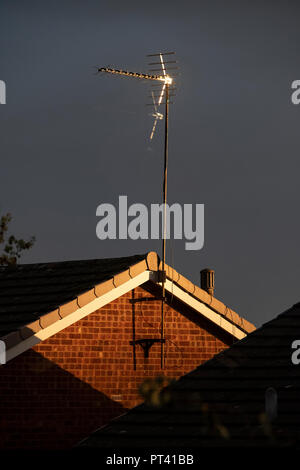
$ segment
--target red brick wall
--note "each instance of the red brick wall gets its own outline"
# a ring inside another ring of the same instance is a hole
[[[130,292],[19,356],[0,368],[0,447],[59,448],[70,447],[108,421],[141,402],[137,387],[147,378],[152,378],[162,374],[172,378],[177,378],[196,367],[232,343],[232,339],[175,300],[171,300],[165,311],[165,369],[161,370],[160,343],[154,343],[149,352],[149,358],[145,359],[142,347],[136,344],[136,369],[134,369],[133,346],[129,344],[133,337],[133,314],[135,321],[135,338],[160,338],[161,303],[157,301],[136,303],[134,309],[130,301],[131,297],[153,296],[141,288],[136,288],[134,293]]]

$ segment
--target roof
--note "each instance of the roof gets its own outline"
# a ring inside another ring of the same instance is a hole
[[[13,267],[0,267],[0,339],[6,343],[6,349],[11,351],[7,356],[7,361],[34,345],[96,310],[134,288],[148,281],[152,281],[158,285],[157,273],[161,267],[158,255],[154,252],[127,257],[77,261],[17,265]],[[176,271],[172,267],[165,265],[167,274],[166,289],[181,300],[238,339],[244,337],[248,332],[253,331],[255,327],[214,297],[198,287]],[[20,343],[24,343],[22,347],[17,347]]]
[[[175,384],[162,391],[170,396],[168,404],[158,407],[142,404],[97,431],[81,443],[81,446],[102,448],[109,447],[119,448],[123,446],[132,445],[144,447],[171,447],[230,446],[300,445],[300,365],[294,365],[291,360],[293,350],[291,346],[294,340],[300,340],[300,302],[276,318],[247,336],[188,374],[181,377]],[[275,398],[277,394],[278,410],[277,418],[272,421],[265,409],[266,392]]]
[[[146,255],[136,255],[131,257],[59,262],[31,264],[22,264],[11,267],[0,267],[0,337],[16,330],[75,298],[81,294],[91,289],[96,285],[111,278],[115,275],[125,270],[130,266],[144,259]]]

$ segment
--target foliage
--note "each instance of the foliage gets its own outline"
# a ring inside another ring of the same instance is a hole
[[[169,391],[166,387],[172,384],[175,381],[163,376],[158,376],[152,379],[148,378],[142,383],[139,388],[139,392],[145,401],[146,405],[157,407],[163,406],[169,402],[171,397]]]
[[[10,212],[0,217],[0,247],[3,245],[2,249],[0,251],[0,265],[4,266],[8,266],[15,265],[20,257],[23,251],[30,249],[33,245],[35,241],[35,237],[32,237],[30,240],[26,241],[22,239],[18,239],[13,235],[8,235],[8,226],[12,219]]]
[[[230,439],[230,435],[229,431],[221,422],[217,414],[211,410],[207,403],[202,402],[201,398],[198,393],[188,393],[184,399],[184,403],[186,410],[198,414],[199,420],[199,432],[201,436],[209,436],[214,435],[226,440]],[[163,376],[158,376],[152,379],[148,378],[139,386],[139,392],[145,401],[145,405],[155,408],[161,408],[166,405],[169,406],[173,404],[174,409],[176,412],[177,405],[182,406],[181,400],[176,404],[177,400],[171,386],[176,381]]]

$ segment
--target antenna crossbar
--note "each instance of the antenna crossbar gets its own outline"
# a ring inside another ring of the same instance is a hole
[[[172,55],[176,53],[174,52],[167,52],[163,53],[149,54],[148,53],[147,57],[155,57],[155,56],[157,57],[163,55]]]
[[[174,64],[178,62],[176,60],[174,61],[164,61],[164,64],[168,64],[170,63]],[[147,65],[161,65],[161,62],[152,62]]]
[[[155,75],[145,74],[127,71],[110,68],[103,67],[98,69],[98,72],[105,72],[119,75],[128,76],[145,79],[157,81],[165,82],[165,77],[160,75]]]

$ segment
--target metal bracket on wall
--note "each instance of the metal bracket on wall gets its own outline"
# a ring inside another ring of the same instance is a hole
[[[165,343],[165,339],[151,338],[144,338],[146,339],[141,339],[133,341],[130,341],[130,345],[134,345],[139,344],[142,348],[144,352],[144,358],[148,358],[149,356],[149,351],[153,344],[158,343]]]

